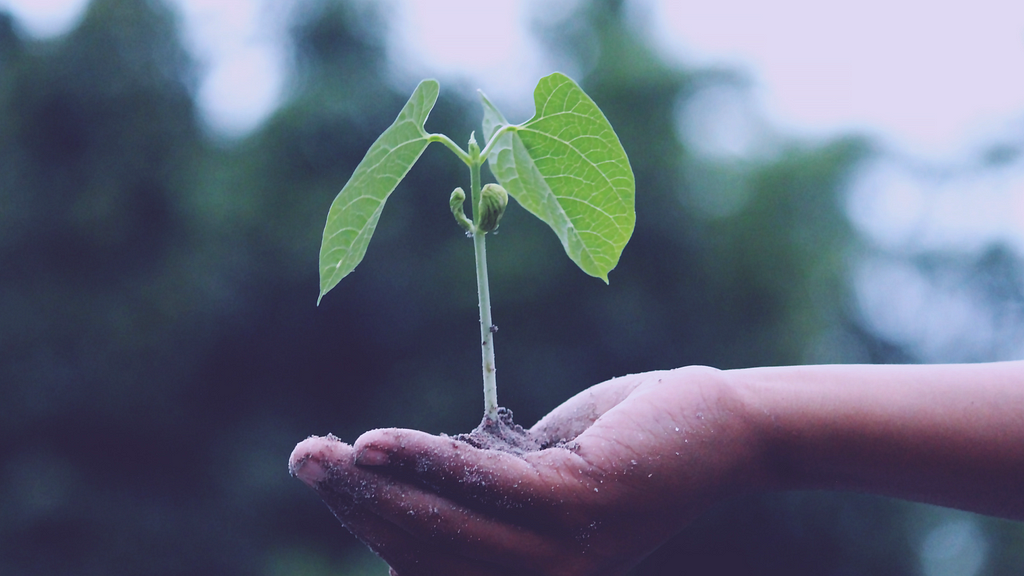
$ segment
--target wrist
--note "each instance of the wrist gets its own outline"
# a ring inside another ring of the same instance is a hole
[[[801,418],[793,412],[806,407],[798,391],[787,384],[791,368],[752,368],[724,372],[728,385],[737,399],[740,414],[748,431],[750,445],[754,448],[750,464],[751,489],[772,491],[793,490],[819,487],[810,480],[807,468],[803,463],[808,452],[802,445],[807,430],[792,424]]]
[[[795,490],[822,487],[812,472],[813,465],[808,465],[807,429],[793,422],[802,422],[799,412],[808,409],[808,401],[801,394],[801,390],[788,384],[790,368],[753,368],[722,371],[722,379],[736,407],[736,415],[749,449],[743,470],[746,486],[752,491],[774,491]],[[819,408],[829,403],[816,400],[809,402]]]
[[[737,370],[722,370],[719,378],[723,402],[729,409],[730,418],[733,422],[729,429],[735,438],[734,443],[738,446],[735,473],[739,488],[745,492],[788,489],[790,483],[787,475],[779,465],[781,447],[777,441],[775,424],[770,416],[764,409],[764,396],[768,390],[741,377]]]
[[[691,474],[695,468],[700,468],[708,484],[704,487],[710,499],[717,500],[746,492],[762,490],[775,487],[778,481],[769,465],[770,435],[758,411],[757,391],[742,380],[734,377],[732,372],[701,366],[689,366],[668,372],[668,377],[658,380],[658,385],[672,400],[665,399],[665,404],[673,407],[672,421],[676,427],[675,444],[670,448],[677,455],[690,455],[694,461],[685,461],[677,472],[684,477]]]

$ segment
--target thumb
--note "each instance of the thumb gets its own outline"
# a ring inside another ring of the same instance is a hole
[[[606,412],[620,403],[643,382],[651,377],[652,372],[619,377],[593,386],[577,394],[557,407],[535,424],[530,430],[546,445],[571,441],[588,429],[599,418]]]

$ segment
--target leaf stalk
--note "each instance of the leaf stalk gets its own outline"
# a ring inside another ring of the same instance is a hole
[[[428,143],[433,142],[440,142],[452,151],[460,159],[466,164],[471,167],[474,161],[469,154],[447,136],[439,133],[434,133],[427,136]]]
[[[508,132],[514,132],[518,127],[514,125],[505,124],[500,127],[491,137],[480,154],[481,162],[488,157],[492,149],[501,136]]]

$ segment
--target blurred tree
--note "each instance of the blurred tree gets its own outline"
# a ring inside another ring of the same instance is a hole
[[[785,143],[779,153],[766,159],[718,161],[691,154],[677,124],[678,112],[698,92],[737,81],[736,75],[722,71],[686,71],[663,62],[626,17],[619,1],[582,3],[580,13],[546,32],[552,46],[588,72],[582,79],[585,88],[602,106],[623,141],[637,175],[638,227],[612,283],[637,283],[628,309],[633,319],[623,321],[634,326],[620,345],[635,355],[616,371],[637,370],[637,364],[673,366],[696,362],[725,367],[808,361],[824,354],[830,359],[856,359],[856,352],[823,349],[822,342],[842,329],[845,312],[846,257],[857,246],[841,209],[840,189],[849,173],[869,151],[865,142],[846,138],[816,146]],[[703,198],[738,198],[726,213],[710,214],[698,206]],[[639,322],[654,322],[639,329]],[[607,329],[607,317],[599,320]]]
[[[862,281],[864,324],[881,339],[887,339],[891,347],[902,350],[907,356],[925,362],[977,362],[1016,359],[1024,347],[1024,264],[1009,246],[994,243],[976,252],[961,252],[929,250],[900,253],[878,251],[871,253],[866,267],[877,271]]]
[[[194,295],[200,292],[185,263],[188,234],[184,200],[203,141],[194,113],[192,63],[179,42],[174,16],[159,4],[121,0],[98,0],[90,5],[78,27],[64,37],[42,42],[24,38],[9,17],[3,18],[0,75],[0,186],[3,209],[0,218],[0,345],[4,401],[0,403],[4,494],[0,544],[3,573],[110,573],[113,558],[127,572],[150,573],[152,563],[182,566],[220,565],[224,561],[205,547],[202,535],[211,531],[181,498],[205,472],[194,465],[189,449],[202,439],[190,435],[177,394],[197,342]]]

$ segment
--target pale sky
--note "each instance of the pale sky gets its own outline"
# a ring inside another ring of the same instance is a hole
[[[972,142],[1003,130],[1008,122],[1024,123],[1024,6],[1024,2],[985,0],[938,2],[931,0],[862,0],[853,4],[810,0],[733,0],[701,1],[633,0],[629,7],[636,20],[652,27],[652,41],[670,58],[689,66],[717,64],[744,69],[753,79],[758,106],[773,124],[787,131],[824,136],[853,129],[873,132],[912,152],[940,158],[959,153]],[[529,92],[535,78],[549,71],[529,32],[531,18],[543,13],[550,19],[567,12],[573,0],[389,0],[386,4],[398,72],[415,76],[432,75],[477,81],[492,97],[515,99],[512,91]],[[189,45],[206,67],[200,100],[215,128],[230,133],[245,133],[275,108],[287,64],[280,50],[291,0],[170,0],[184,15]],[[73,26],[86,0],[1,0],[32,33],[50,36]]]
[[[967,168],[940,183],[922,178],[911,165],[965,165],[986,144],[999,140],[1024,145],[1024,3],[1004,0],[861,0],[853,4],[812,0],[729,0],[705,1],[633,0],[628,6],[634,21],[649,26],[652,43],[669,59],[688,67],[718,65],[740,69],[751,79],[751,90],[742,94],[710,94],[680,113],[680,122],[697,150],[724,156],[756,153],[759,142],[779,136],[819,139],[854,131],[874,136],[893,155],[867,168],[851,185],[851,216],[858,227],[882,246],[983,243],[993,237],[1010,239],[1024,254],[1024,168],[1021,161],[983,175]],[[453,89],[481,88],[516,122],[531,114],[531,89],[537,78],[553,70],[531,37],[530,26],[539,13],[553,19],[569,10],[574,0],[390,0],[386,9],[396,81],[412,87],[419,78],[434,76]],[[187,44],[204,67],[198,101],[212,130],[230,137],[244,135],[272,113],[281,98],[288,62],[282,48],[289,10],[295,0],[171,0],[184,16]],[[86,0],[1,0],[33,35],[54,35],[73,27]]]

